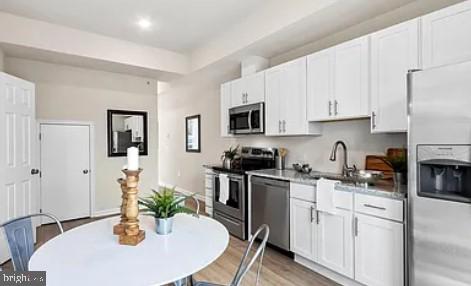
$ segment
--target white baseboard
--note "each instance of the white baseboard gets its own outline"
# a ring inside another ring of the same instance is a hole
[[[186,195],[195,195],[195,198],[201,201],[205,202],[206,196],[199,193],[192,192],[188,190],[178,187],[176,187],[173,185],[162,182],[159,182],[159,186],[162,187],[172,188],[175,187],[175,190]]]
[[[120,214],[120,208],[112,208],[110,209],[98,210],[93,213],[92,216],[93,217],[99,217],[111,215]]]
[[[295,255],[295,262],[296,262],[332,280],[341,285],[350,286],[361,286],[364,284],[361,284],[348,277],[342,275],[310,260],[298,255]]]

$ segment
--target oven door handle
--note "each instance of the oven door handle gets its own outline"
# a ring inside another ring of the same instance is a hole
[[[250,110],[248,114],[248,125],[250,130],[252,130],[252,110]]]

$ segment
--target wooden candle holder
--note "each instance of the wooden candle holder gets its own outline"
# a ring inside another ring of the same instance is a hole
[[[125,201],[123,199],[122,211],[124,211],[124,216],[122,215],[120,224],[123,226],[121,227],[114,226],[118,229],[122,228],[121,232],[119,235],[119,243],[123,245],[129,245],[134,246],[138,244],[145,239],[145,231],[139,229],[139,222],[138,217],[139,213],[138,202],[138,188],[139,174],[141,173],[142,169],[136,171],[126,170],[126,169],[122,172],[126,175],[126,179],[120,182],[123,191],[123,186],[125,183],[126,194],[124,195]]]
[[[120,223],[114,226],[113,229],[113,234],[118,235],[123,234],[125,229],[124,227],[127,220],[126,215],[127,195],[127,187],[126,180],[122,178],[120,178],[116,181],[120,184],[122,192],[122,197],[121,195],[122,201],[120,211],[121,216],[120,217]]]

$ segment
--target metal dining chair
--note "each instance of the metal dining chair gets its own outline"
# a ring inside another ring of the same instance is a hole
[[[258,258],[258,266],[256,280],[255,285],[258,285],[260,277],[262,266],[264,254],[269,235],[269,226],[265,224],[260,226],[252,237],[247,247],[234,277],[229,285],[230,286],[239,286],[246,275]],[[215,284],[208,282],[198,282],[192,279],[191,285],[196,286],[222,286],[224,285]],[[256,249],[251,259],[249,256],[254,243],[259,236],[262,237],[261,242]],[[263,231],[263,237],[261,235]]]
[[[34,241],[32,223],[32,217],[46,216],[56,222],[61,234],[63,233],[63,229],[61,223],[55,216],[45,213],[40,213],[38,214],[33,214],[16,218],[8,221],[0,225],[0,228],[4,228],[13,264],[15,271],[28,271],[28,263],[34,251]]]

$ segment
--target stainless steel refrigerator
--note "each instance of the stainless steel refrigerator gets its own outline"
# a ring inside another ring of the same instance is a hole
[[[410,285],[424,286],[471,285],[471,62],[408,73],[409,103],[409,216],[409,277]]]

